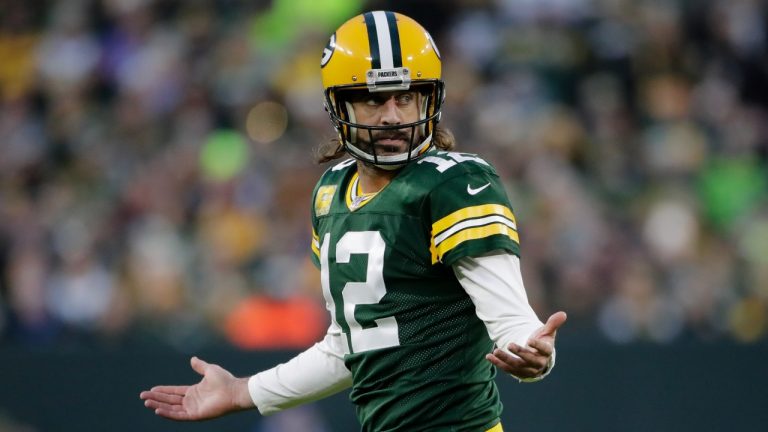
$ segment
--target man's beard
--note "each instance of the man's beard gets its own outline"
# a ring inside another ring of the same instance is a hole
[[[380,156],[406,153],[410,151],[415,137],[410,133],[403,130],[373,131],[372,136],[373,138],[372,142],[368,131],[358,130],[359,135],[356,145],[362,150],[368,153]],[[397,140],[401,143],[390,144],[380,142],[384,140]]]

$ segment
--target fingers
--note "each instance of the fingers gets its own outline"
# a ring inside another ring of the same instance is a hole
[[[187,386],[157,386],[148,391],[144,391],[140,393],[140,398],[145,401],[144,405],[149,408],[154,410],[155,414],[176,420],[190,420],[189,415],[185,413],[183,406],[183,398],[186,392]]]
[[[530,347],[535,349],[541,354],[548,357],[552,355],[554,349],[552,344],[545,340],[539,339],[531,339],[527,342]]]
[[[142,395],[146,393],[161,393],[177,395],[184,396],[188,390],[190,386],[186,385],[176,385],[172,386],[162,385],[160,386],[156,386],[152,388],[149,392],[142,392]]]
[[[541,370],[527,365],[524,360],[517,358],[497,349],[492,353],[486,355],[486,359],[500,369],[505,372],[520,378],[528,378],[538,376]]]
[[[174,405],[164,404],[154,401],[148,400],[144,403],[147,407],[153,409],[156,415],[179,421],[185,421],[194,420],[191,414],[187,412],[183,406],[179,405]]]
[[[194,420],[193,416],[183,406],[184,398],[191,386],[187,385],[162,385],[153,387],[148,391],[144,391],[139,394],[140,398],[145,401],[144,405],[149,408],[154,410],[155,414],[171,419],[181,421],[185,421]],[[193,370],[204,376],[210,365],[206,362],[196,357],[190,358],[190,364]]]
[[[541,352],[536,352],[524,347],[522,347],[514,343],[510,343],[508,349],[513,353],[519,357],[524,362],[525,366],[539,369],[543,369],[547,364],[549,360],[549,355]],[[551,355],[551,348],[550,353]]]
[[[538,376],[547,367],[552,351],[552,345],[545,342],[536,340],[534,349],[523,347],[514,343],[508,345],[509,352],[496,348],[492,353],[486,355],[486,359],[497,367],[506,372],[521,378],[526,378]]]
[[[549,317],[542,330],[539,336],[550,336],[554,337],[558,329],[564,324],[567,319],[567,315],[564,311],[560,311],[553,314]]]
[[[498,359],[506,364],[516,366],[522,366],[525,364],[525,360],[517,356],[511,354],[500,349],[496,348],[490,355],[491,355]]]
[[[155,414],[163,417],[178,421],[190,421],[195,420],[190,414],[185,411],[170,411],[163,409],[156,409]]]
[[[486,355],[486,359],[494,365],[500,369],[508,373],[513,374],[515,370],[525,366],[522,360],[513,358],[510,356],[506,356],[509,358],[503,358],[505,353],[500,350],[496,350],[492,353]]]
[[[147,407],[156,410],[160,409],[166,411],[179,411],[184,410],[183,406],[178,404],[174,404],[166,403],[151,399],[146,399],[144,405]]]
[[[183,400],[183,396],[177,394],[173,394],[153,391],[145,391],[140,394],[140,398],[146,401],[156,401],[169,404],[176,404],[180,405]]]
[[[156,415],[179,421],[186,421],[193,420],[193,417],[187,412],[182,403],[183,397],[176,395],[172,395],[154,392],[141,392],[141,398],[145,400],[144,405],[154,411]]]
[[[209,365],[210,364],[200,359],[195,356],[193,356],[190,360],[191,367],[199,374],[201,375],[205,375],[206,370]]]

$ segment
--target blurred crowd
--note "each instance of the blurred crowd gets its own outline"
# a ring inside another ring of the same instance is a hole
[[[341,0],[66,0],[0,0],[0,342],[35,346],[83,342],[113,343],[132,338],[152,339],[184,349],[223,340],[243,348],[292,348],[310,345],[327,327],[317,272],[309,261],[311,189],[326,167],[313,164],[312,148],[334,135],[323,105],[318,60],[332,30],[361,10],[390,9],[407,13],[430,30],[442,53],[447,93],[443,125],[454,131],[461,151],[479,153],[494,164],[504,180],[520,224],[523,270],[530,301],[541,317],[561,308],[569,312],[568,338],[599,338],[621,343],[640,341],[667,343],[688,339],[756,343],[768,341],[768,4],[759,0],[436,0],[413,1]]]

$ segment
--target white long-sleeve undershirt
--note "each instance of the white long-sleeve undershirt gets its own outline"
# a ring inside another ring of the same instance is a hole
[[[285,363],[281,364],[252,376],[248,382],[249,394],[262,415],[267,415],[308,402],[321,399],[350,387],[352,383],[351,373],[344,364],[344,351],[341,338],[345,336],[337,331],[329,330],[324,339]]]
[[[496,252],[479,257],[468,257],[458,260],[453,266],[455,274],[475,305],[477,315],[484,323],[489,335],[497,346],[505,350],[510,342],[525,346],[530,335],[543,325],[529,305],[523,284],[519,259],[514,255],[504,252]],[[266,415],[328,396],[348,388],[352,383],[351,373],[344,364],[343,333],[333,324],[324,339],[287,362],[252,376],[248,382],[250,396],[261,413]],[[554,354],[546,374],[529,381],[542,379],[554,366]]]
[[[466,257],[458,260],[452,267],[459,281],[474,303],[477,315],[484,323],[490,337],[499,348],[509,353],[508,345],[513,342],[525,348],[531,335],[543,325],[529,304],[523,282],[519,257],[499,250],[479,257]],[[517,378],[521,381],[528,382],[539,381],[548,375],[556,363],[554,350],[546,370],[541,376],[533,378]]]

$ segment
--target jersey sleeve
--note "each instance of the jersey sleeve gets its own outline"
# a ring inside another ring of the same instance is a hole
[[[502,250],[520,256],[519,239],[516,220],[503,187],[497,175],[489,170],[477,170],[452,177],[434,188],[430,193],[429,202],[431,229],[430,247],[433,264],[440,262],[450,266],[460,258],[479,256],[494,250]]]
[[[319,180],[314,189],[312,194],[311,213],[312,235],[310,246],[311,248],[311,260],[316,267],[320,269],[320,241],[318,233],[320,222],[318,219],[328,214],[331,210],[334,198],[338,188],[336,182],[346,168],[354,163],[354,159],[350,159],[338,164],[327,170]]]

